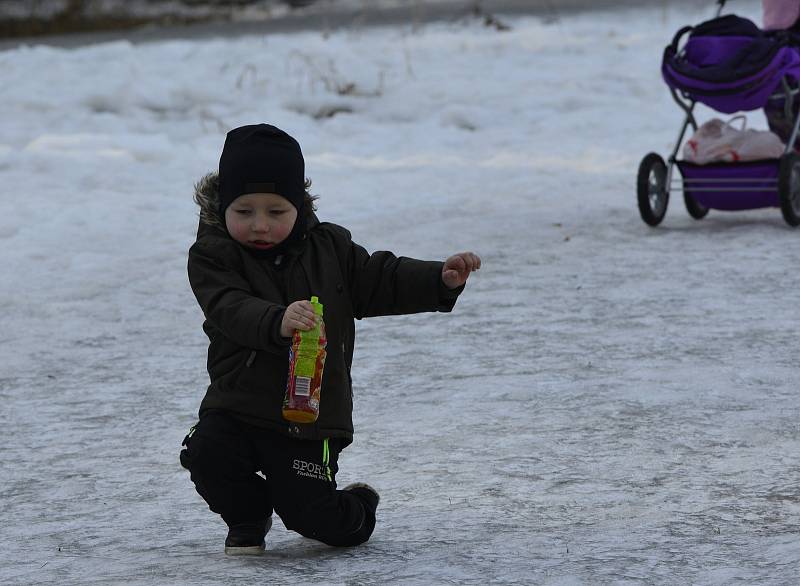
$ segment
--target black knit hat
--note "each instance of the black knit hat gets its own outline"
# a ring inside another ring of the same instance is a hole
[[[219,215],[224,220],[225,210],[239,196],[250,193],[275,193],[285,198],[297,208],[299,217],[302,216],[305,193],[305,182],[304,159],[298,142],[287,133],[266,123],[239,127],[228,132],[219,163]]]

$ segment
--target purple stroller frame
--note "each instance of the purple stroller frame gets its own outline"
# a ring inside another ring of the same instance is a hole
[[[800,115],[794,115],[800,91],[800,48],[786,44],[766,43],[759,46],[760,57],[770,59],[767,67],[760,66],[756,60],[748,62],[746,57],[734,68],[743,75],[733,81],[719,73],[719,82],[708,82],[709,75],[714,75],[714,65],[730,55],[750,55],[753,38],[740,35],[691,37],[678,52],[679,39],[695,27],[686,27],[679,31],[665,53],[662,73],[674,100],[685,114],[678,138],[666,164],[657,154],[651,153],[641,162],[639,176],[639,208],[645,222],[653,226],[660,222],[665,212],[670,191],[682,191],[688,212],[696,219],[704,217],[710,209],[731,211],[780,206],[787,222],[793,226],[800,224],[800,196],[794,192],[800,189],[800,163],[794,149],[800,130]],[[699,128],[693,112],[698,101],[719,112],[730,113],[783,105],[783,114],[792,125],[783,155],[779,158],[756,161],[699,165],[677,158],[689,126],[695,131]],[[726,0],[717,0],[719,19]],[[675,177],[674,169],[677,165],[681,177]]]
[[[721,85],[693,82],[700,92],[707,88],[708,94],[692,95],[676,89],[671,81],[689,81],[686,77],[664,66],[664,76],[673,98],[686,115],[677,141],[669,158],[666,184],[671,191],[682,191],[705,208],[730,211],[780,206],[778,187],[780,159],[732,163],[715,163],[700,165],[676,159],[689,125],[696,132],[698,125],[693,113],[696,103],[700,102],[720,112],[727,113],[763,108],[770,100],[782,100],[787,117],[795,118],[791,134],[786,143],[784,154],[790,153],[800,132],[800,116],[793,116],[794,101],[800,89],[791,87],[786,77],[790,73],[796,80],[800,75],[800,50],[783,47],[777,53],[767,71],[760,71],[735,83],[756,88],[741,95],[715,95],[714,91]],[[700,47],[690,39],[683,51],[704,53],[705,58],[712,62],[720,53],[730,52],[732,47],[741,46],[750,39],[730,37],[721,45]],[[676,164],[683,180],[673,178],[673,169]],[[721,14],[726,0],[720,0],[717,16]],[[781,89],[776,92],[770,81]]]

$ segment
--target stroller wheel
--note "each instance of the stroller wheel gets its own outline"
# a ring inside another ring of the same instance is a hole
[[[790,153],[782,156],[780,160],[779,179],[778,185],[781,210],[785,221],[789,225],[793,227],[800,225],[800,157],[795,153]]]
[[[686,208],[691,217],[698,220],[703,218],[709,213],[709,209],[701,204],[694,198],[690,195],[684,192],[684,200]]]
[[[657,226],[663,219],[666,212],[669,196],[668,188],[666,184],[667,176],[667,167],[662,157],[655,153],[650,153],[642,159],[639,167],[637,179],[637,196],[639,211],[643,221],[651,226]]]

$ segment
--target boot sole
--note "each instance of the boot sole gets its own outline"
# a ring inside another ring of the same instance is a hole
[[[265,551],[265,544],[254,546],[235,547],[233,546],[225,546],[224,551],[225,554],[234,556],[241,555],[262,555]]]

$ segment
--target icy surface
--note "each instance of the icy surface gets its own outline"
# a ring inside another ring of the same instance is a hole
[[[0,52],[0,183],[0,504],[0,584],[474,583],[575,584],[795,584],[800,576],[800,518],[798,398],[798,233],[786,227],[778,210],[711,214],[701,222],[690,219],[675,196],[663,226],[651,230],[638,218],[633,187],[638,160],[651,149],[667,155],[682,118],[659,77],[660,52],[675,30],[713,14],[711,3],[689,11],[658,7],[572,16],[553,22],[515,18],[508,33],[470,23],[434,26],[131,45],[123,41],[70,51],[34,46]],[[367,545],[342,552],[304,539],[276,524],[262,559],[231,559],[222,554],[223,524],[198,497],[176,456],[207,384],[202,316],[188,286],[184,263],[197,226],[191,183],[216,166],[225,129],[270,120],[299,137],[323,218],[347,225],[362,245],[428,259],[472,248],[485,260],[451,315],[408,316],[360,321],[354,370],[357,439],[342,455],[339,482],[368,481],[382,493],[377,530]],[[757,19],[758,3],[742,1],[736,7]]]

